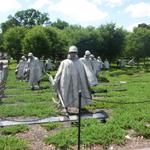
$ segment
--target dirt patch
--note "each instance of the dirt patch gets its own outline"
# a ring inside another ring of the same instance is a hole
[[[123,145],[113,145],[113,144],[108,147],[108,150],[145,150],[143,149],[147,150],[144,148],[149,148],[149,150],[150,150],[150,139],[146,139],[142,136],[137,136],[135,131],[131,129],[126,132],[128,132],[126,136],[125,135],[126,140]]]
[[[34,125],[30,125],[29,127],[29,131],[22,133],[20,133],[16,134],[17,137],[25,140],[29,143],[28,146],[29,146],[28,150],[56,150],[55,146],[53,145],[47,145],[43,142],[44,138],[45,138],[50,135],[52,135],[59,131],[59,130],[63,127],[59,128],[49,131],[48,132],[45,128],[38,124]],[[70,123],[65,122],[63,126],[64,128],[66,127],[70,127]]]
[[[150,138],[149,140],[145,139],[142,137],[136,137],[134,138],[130,139],[132,140],[126,140],[124,145],[118,145],[112,144],[108,146],[104,147],[101,145],[94,145],[86,147],[87,146],[81,146],[81,148],[79,149],[84,150],[150,150]],[[73,148],[73,150],[77,150],[77,146],[71,147]]]
[[[43,139],[49,135],[53,135],[54,134],[60,130],[62,129],[62,127],[51,131],[48,131],[44,128],[40,126],[42,125],[30,125],[29,127],[29,131],[28,131],[24,133],[18,133],[17,136],[18,137],[27,141],[28,141],[29,145],[28,143],[29,147],[28,150],[63,150],[58,148],[57,148],[53,145],[48,145],[44,144]],[[126,137],[126,140],[124,144],[120,145],[112,144],[106,147],[101,146],[103,145],[99,145],[83,146],[83,145],[79,148],[82,150],[150,150],[150,139],[145,139],[141,136],[136,137],[135,134],[135,133],[132,129]],[[70,127],[70,123],[64,123],[64,127]],[[71,147],[71,150],[77,150],[77,145]],[[65,149],[68,150],[70,149]]]
[[[39,125],[32,125],[28,128],[30,128],[28,132],[22,133],[18,133],[17,136],[18,137],[25,140],[29,143],[28,146],[29,144],[29,149],[27,150],[52,150],[50,149],[54,148],[49,145],[45,145],[43,141],[44,138],[48,136],[49,133],[46,131],[47,130],[43,128]]]
[[[110,145],[108,149],[109,150],[145,150],[143,149],[147,150],[145,149],[149,150],[148,149],[150,150],[150,139],[145,139],[142,137],[133,137],[135,138],[131,138],[131,139],[126,141],[124,145],[119,145],[121,146],[115,145]]]

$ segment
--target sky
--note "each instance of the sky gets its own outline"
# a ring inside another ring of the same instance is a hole
[[[14,14],[18,11],[25,10],[31,8],[38,10],[42,13],[48,13],[51,22],[58,20],[56,19],[60,19],[69,23],[70,24],[76,25],[80,25],[84,27],[91,26],[97,27],[103,24],[112,23],[116,23],[117,28],[118,27],[122,27],[127,30],[130,31],[139,24],[142,23],[150,24],[150,0],[0,0],[0,23],[4,22],[6,21],[8,16],[10,15],[14,16]]]

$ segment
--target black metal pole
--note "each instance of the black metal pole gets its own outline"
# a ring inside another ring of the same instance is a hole
[[[81,91],[79,91],[79,103],[78,110],[79,108],[78,117],[78,150],[80,150],[80,130],[81,116]]]

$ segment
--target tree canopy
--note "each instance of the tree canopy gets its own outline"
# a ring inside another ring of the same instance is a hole
[[[55,60],[56,56],[57,58],[61,58],[61,57],[65,52],[65,47],[67,44],[67,42],[61,36],[61,34],[59,30],[51,27],[35,26],[34,28],[30,29],[28,33],[26,35],[24,39],[23,44],[24,53],[33,52],[34,54],[35,55],[39,57],[43,56],[48,57],[53,57]]]
[[[120,54],[123,50],[123,48],[125,36],[126,33],[125,32],[122,28],[117,28],[115,24],[113,23],[109,23],[111,24],[101,25],[97,30],[98,34],[101,44],[100,42],[101,46],[101,48],[99,45],[100,50],[99,51],[99,55],[101,55],[106,58],[111,59],[115,58],[120,55]]]
[[[16,12],[14,16],[9,15],[8,18],[9,19],[5,22],[1,24],[1,28],[4,33],[7,29],[8,29],[12,27],[19,26],[23,26],[29,28],[30,28],[37,25],[43,25],[44,23],[49,21],[49,18],[47,13],[42,13],[37,10],[33,9],[26,9],[28,10],[24,10]]]
[[[66,22],[59,19],[56,20],[58,21],[51,23],[51,26],[55,27],[62,30],[70,25]]]
[[[83,57],[85,51],[89,49],[93,55],[97,56],[101,56],[104,60],[104,58],[108,58],[110,60],[116,59],[117,57],[124,56],[133,56],[137,58],[150,56],[150,49],[149,51],[150,43],[150,26],[144,23],[140,24],[135,28],[133,32],[129,32],[125,31],[122,27],[117,27],[115,23],[110,23],[102,25],[97,28],[91,26],[85,27],[78,25],[72,25],[58,18],[56,22],[50,22],[50,20],[47,13],[42,13],[37,10],[33,9],[28,9],[26,10],[19,11],[13,16],[9,15],[7,21],[1,24],[1,28],[2,32],[0,35],[0,48],[6,49],[9,54],[13,57],[17,59],[23,54],[27,54],[29,51],[33,52],[35,56],[40,57],[42,56],[49,57],[60,60],[66,58],[68,47],[72,45],[76,45],[79,50],[79,57]]]
[[[133,32],[133,33],[128,34],[127,39],[126,48],[126,52],[127,52],[129,56],[133,56],[137,58],[137,59],[140,58],[144,58],[148,56],[150,56],[150,49],[149,51],[150,45],[150,30],[146,28],[140,27],[136,28],[135,28]]]
[[[22,27],[13,27],[15,28],[11,28],[4,33],[3,38],[3,43],[4,47],[11,57],[15,58],[15,59],[19,60],[22,54],[23,54],[22,49],[22,41],[25,36],[26,32],[27,32],[26,28]]]

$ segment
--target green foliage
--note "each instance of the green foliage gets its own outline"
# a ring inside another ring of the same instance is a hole
[[[84,29],[85,28],[83,28],[80,26],[74,25],[72,25],[68,27],[63,30],[63,31],[65,35],[68,39],[69,46],[70,45],[76,45],[76,42],[79,40],[77,39],[81,39],[80,38]],[[81,30],[82,28],[83,30]]]
[[[24,10],[16,12],[14,16],[9,15],[8,18],[8,20],[6,22],[2,23],[1,27],[3,32],[7,31],[8,29],[12,27],[21,26],[25,27],[30,28],[37,25],[42,25],[47,22],[47,23],[49,22],[50,24],[48,14],[46,13],[42,13],[37,10],[33,9],[26,9],[28,10]]]
[[[39,57],[43,56],[47,57],[45,58],[52,57],[54,59],[59,57],[59,58],[63,56],[66,52],[66,41],[61,32],[59,29],[51,28],[53,27],[48,27],[36,26],[29,30],[29,31],[26,35],[24,39],[23,45],[24,53],[33,52],[34,55]]]
[[[123,70],[114,70],[116,71],[112,71],[110,74],[110,76],[115,76],[113,77],[124,74],[126,72]]]
[[[82,29],[81,27],[80,31],[77,32],[78,36],[79,36],[76,42],[77,47],[79,47],[80,51],[79,50],[79,55],[82,56],[84,55],[85,50],[87,50],[87,49],[91,51],[92,54],[97,55],[99,47],[98,47],[99,45],[98,36],[95,29],[90,29],[86,28],[88,29]]]
[[[133,69],[126,71],[126,74],[129,75],[134,75],[134,74],[139,72],[139,70]]]
[[[129,56],[133,56],[137,58],[137,59],[140,58],[145,58],[146,56],[150,56],[149,48],[150,46],[150,30],[146,28],[138,27],[140,28],[136,28],[133,32],[133,33],[128,34],[128,36],[126,38],[127,43],[126,44],[126,51]]]
[[[38,25],[42,25],[47,21],[49,21],[49,18],[47,13],[42,13],[37,10],[33,9],[28,9],[26,10],[19,11],[15,14],[14,18],[17,20],[19,20],[19,24],[23,26],[31,28],[32,27]]]
[[[51,26],[55,27],[61,30],[62,30],[70,25],[66,22],[59,19],[57,19],[57,21],[52,23]]]
[[[5,98],[0,106],[0,116],[6,117],[11,116],[28,116],[47,117],[52,116],[56,114],[60,114],[55,104],[53,103],[52,98],[53,98],[57,99],[53,89],[49,87],[49,83],[47,82],[41,82],[41,87],[43,87],[43,89],[35,91],[31,91],[28,86],[28,83],[24,82],[17,81],[15,78],[14,70],[10,70],[9,71],[8,79],[7,81],[7,85],[5,86],[9,87],[5,90],[5,94],[8,95],[14,95],[16,96],[11,96],[7,98]],[[13,68],[15,64],[14,63],[9,66],[12,69],[14,69]]]
[[[3,35],[4,34],[0,33],[0,52],[5,52],[6,51],[3,44]]]
[[[50,73],[49,74],[53,76],[51,77],[55,77],[56,73],[56,71],[50,71]]]
[[[114,126],[111,124],[108,125],[100,123],[100,121],[93,119],[83,119],[81,122],[81,144],[86,145],[101,144],[106,145],[110,143],[116,143],[118,144],[123,142],[125,132],[117,126]],[[58,133],[45,139],[45,141],[48,145],[48,143],[52,143],[59,147],[64,148],[66,148],[70,146],[70,145],[74,145],[77,144],[77,128],[73,127],[69,129],[64,129]]]
[[[3,40],[3,36],[1,32],[0,34],[0,47],[2,47]]]
[[[148,68],[146,68],[145,71],[145,72],[149,73],[147,72],[150,72],[150,69]]]
[[[136,122],[136,125],[133,126],[137,134],[137,135],[142,136],[148,139],[149,137],[150,139],[150,130],[148,126],[147,128],[144,122]]]
[[[45,143],[47,144],[52,143],[56,145],[57,147],[66,148],[70,146],[71,145],[75,145],[77,142],[77,128],[67,128],[69,129],[65,129],[61,131],[57,134],[53,136],[50,136],[44,139]]]
[[[28,126],[26,125],[15,125],[17,126],[13,126],[9,127],[11,126],[7,127],[1,128],[0,129],[1,134],[5,135],[9,135],[12,134],[13,135],[20,132],[24,132],[29,130]]]
[[[58,113],[56,111],[53,106],[52,103],[47,103],[49,102],[43,103],[38,103],[34,102],[32,103],[26,104],[18,106],[19,105],[1,105],[0,108],[0,117],[5,116],[9,117],[18,116],[30,116],[45,117],[52,116]]]
[[[150,29],[150,25],[144,24],[146,23],[142,23],[137,25],[139,26],[136,28],[140,28],[138,27],[143,28]]]
[[[126,108],[122,109],[118,109],[118,110],[114,112],[114,117],[110,122],[115,125],[119,125],[121,127],[125,129],[133,129],[136,133],[137,137],[138,135],[142,136],[141,135],[145,137],[146,138],[150,138],[150,128],[146,127],[145,120],[146,115],[144,114],[146,113],[143,109],[144,108],[148,109],[146,108],[148,107],[144,104],[142,104],[142,108],[142,109],[141,109],[139,105],[137,103],[136,107],[135,105],[131,106],[127,106]],[[119,115],[120,112],[123,115]]]
[[[150,37],[150,33],[149,26],[145,24],[140,24],[132,33],[126,32],[123,28],[117,27],[115,23],[109,23],[105,25],[102,25],[97,28],[90,26],[85,28],[79,25],[70,25],[66,22],[59,19],[55,22],[51,23],[47,13],[42,13],[37,10],[33,9],[28,9],[26,10],[19,11],[13,16],[9,15],[8,20],[1,24],[2,34],[3,34],[11,28],[16,28],[16,26],[21,26],[29,29],[30,34],[27,34],[22,47],[22,35],[20,32],[20,40],[14,40],[18,35],[14,34],[14,38],[6,43],[5,41],[0,47],[7,49],[11,56],[13,53],[13,57],[18,59],[18,55],[22,55],[21,54],[23,48],[25,53],[32,51],[35,55],[40,56],[44,55],[47,57],[52,57],[52,59],[61,60],[65,58],[70,45],[76,45],[79,49],[79,55],[81,58],[84,54],[85,50],[89,49],[95,56],[101,56],[104,60],[104,58],[108,58],[110,60],[116,59],[120,55],[128,57],[134,56],[138,59],[140,58],[144,58],[150,55],[149,48],[150,46],[149,41]],[[41,29],[38,27],[31,32],[32,27],[38,26],[42,25]],[[20,43],[17,47],[16,43]],[[43,32],[42,26],[45,30]],[[8,44],[13,42],[14,44]],[[9,50],[8,45],[10,45]]]
[[[62,126],[63,124],[59,122],[52,122],[50,123],[42,124],[42,127],[47,128],[45,129],[49,131]]]
[[[98,28],[97,29],[98,35],[100,40],[99,53],[98,55],[103,56],[101,57],[111,59],[115,58],[121,54],[123,50],[124,45],[124,41],[126,33],[122,28],[117,28],[115,24],[113,23],[108,23],[110,24],[102,25]]]
[[[19,24],[18,20],[17,20],[13,17],[10,15],[9,14],[8,18],[9,19],[1,24],[1,28],[3,33],[7,31],[9,29],[14,27],[19,26]]]
[[[33,27],[26,35],[24,39],[23,45],[24,53],[33,52],[34,55],[38,57],[40,57],[44,55],[46,55],[50,52],[48,52],[49,48],[49,42],[44,31],[44,27],[40,26],[35,26],[37,27]]]
[[[127,88],[127,92],[111,92],[103,97],[103,94],[99,94],[102,96],[99,101],[93,101],[92,105],[88,107],[89,109],[108,108],[114,108],[110,118],[107,123],[103,124],[97,120],[91,119],[82,119],[81,124],[81,143],[84,145],[90,145],[97,144],[108,145],[114,143],[118,144],[122,144],[125,139],[125,135],[127,134],[127,130],[131,129],[135,131],[135,136],[143,136],[146,138],[150,138],[150,128],[146,126],[146,122],[150,122],[149,116],[150,110],[149,102],[145,103],[145,100],[150,98],[149,93],[149,82],[145,82],[149,80],[149,74],[142,74],[144,73],[133,68],[132,72],[134,76],[128,76],[126,71],[132,71],[130,70],[124,70],[119,76],[115,77],[108,76],[110,81],[108,89]],[[61,148],[68,147],[77,143],[77,127],[76,130],[74,125],[71,129],[64,129],[56,134],[45,139],[46,143],[52,143]],[[121,80],[126,78],[127,84],[113,86],[113,82],[121,81]],[[100,89],[103,87],[103,83],[97,87],[93,87],[96,89]],[[110,72],[103,72],[103,76],[106,73]],[[106,103],[100,101],[102,100],[106,101]],[[139,75],[135,77],[134,75]],[[125,104],[122,103],[125,102]]]
[[[8,68],[9,66],[9,69],[15,71],[17,62],[14,58],[12,61],[11,59],[11,63],[10,61]],[[12,73],[11,71],[10,73]]]
[[[101,82],[109,82],[109,80],[105,77],[101,76],[98,76],[98,80]]]
[[[7,136],[1,136],[0,139],[0,150],[26,150],[28,148],[27,143],[26,141],[19,139],[15,137]]]
[[[62,59],[66,58],[66,55],[68,51],[68,40],[67,42],[68,37],[60,30],[56,28],[52,27],[48,27],[44,28],[44,31],[49,42],[49,54],[48,56],[52,57],[54,61],[57,57],[57,61],[59,57],[59,60]]]
[[[150,107],[149,102],[150,96],[149,92],[150,84],[150,72],[145,72],[145,68],[140,65],[140,69],[136,68],[124,68],[123,70],[119,70],[115,71],[114,69],[108,71],[102,70],[100,76],[104,77],[109,81],[108,83],[102,82],[98,85],[91,88],[97,90],[102,90],[106,89],[109,91],[106,93],[96,93],[96,95],[93,95],[93,104],[86,106],[87,109],[95,111],[102,109],[108,113],[109,118],[105,124],[101,123],[99,120],[93,119],[81,119],[81,144],[86,146],[90,146],[94,144],[100,144],[104,146],[107,146],[111,144],[124,144],[125,140],[125,135],[127,135],[130,129],[135,131],[134,136],[143,136],[146,138],[150,138],[150,129],[147,125],[150,121]],[[27,83],[21,82],[16,81],[14,74],[14,62],[9,66],[11,69],[9,73],[7,85],[8,89],[4,92],[7,94],[16,94],[16,97],[9,97],[4,99],[0,107],[0,112],[1,116],[5,117],[14,116],[32,116],[45,117],[55,115],[59,115],[58,108],[54,104],[52,100],[53,95],[56,99],[56,94],[52,88],[46,89],[46,88],[36,91],[25,90]],[[62,128],[62,124],[56,123],[49,123],[42,126],[49,130],[59,128],[58,132],[44,139],[45,143],[50,144],[50,143],[54,144],[58,147],[63,148],[67,148],[77,144],[77,126],[73,126],[70,128]],[[16,126],[12,129],[3,129],[8,130],[7,132],[15,133],[24,130]],[[48,83],[43,81],[42,86],[44,87],[48,86]],[[127,91],[115,91],[115,89],[127,89]],[[49,73],[54,76],[56,72],[54,71]],[[22,90],[15,90],[17,84],[17,88],[22,88]],[[115,72],[118,76],[112,76]],[[39,94],[38,96],[31,94]],[[13,88],[13,90],[8,88]]]
[[[102,58],[108,58],[110,59],[115,58],[122,52],[124,45],[124,41],[126,32],[121,28],[117,28],[115,24],[111,23],[109,24],[103,25],[96,29],[94,27],[90,27],[84,28],[83,27],[74,25],[75,26],[70,26],[66,28],[63,30],[64,32],[67,36],[69,40],[69,44],[72,45],[72,44],[77,45],[77,46],[79,49],[79,55],[80,57],[84,55],[85,50],[90,50],[94,55],[98,56],[102,56]]]
[[[14,17],[10,16],[7,22],[2,24],[2,28],[5,28],[5,33],[10,27],[11,22],[13,27],[18,26],[28,27],[29,31],[26,35],[23,41],[24,41],[20,48],[24,53],[28,53],[29,51],[33,52],[36,56],[40,57],[43,55],[46,57],[50,57],[54,60],[61,60],[66,58],[67,53],[69,45],[76,45],[79,50],[79,57],[83,57],[85,50],[89,49],[95,56],[100,56],[103,58],[113,59],[120,55],[124,49],[124,41],[126,33],[122,28],[117,28],[115,24],[111,23],[101,26],[97,29],[91,26],[84,28],[78,25],[69,25],[68,23],[58,19],[57,22],[51,23],[51,27],[46,13],[45,15],[33,9],[27,9],[29,10],[18,11]],[[42,25],[45,23],[50,25],[46,26],[37,27],[34,26]],[[33,29],[31,27],[36,27]],[[13,49],[16,51],[16,48]]]
[[[133,68],[129,69],[124,69],[120,70],[120,69],[112,71],[111,71],[109,75],[113,77],[115,77],[121,75],[134,75],[134,74],[139,72],[141,70],[137,70],[136,68]]]
[[[22,41],[27,31],[24,27],[13,27],[15,28],[11,28],[4,33],[3,38],[3,43],[6,50],[8,51],[9,55],[15,59],[19,60],[23,52],[22,51]]]

